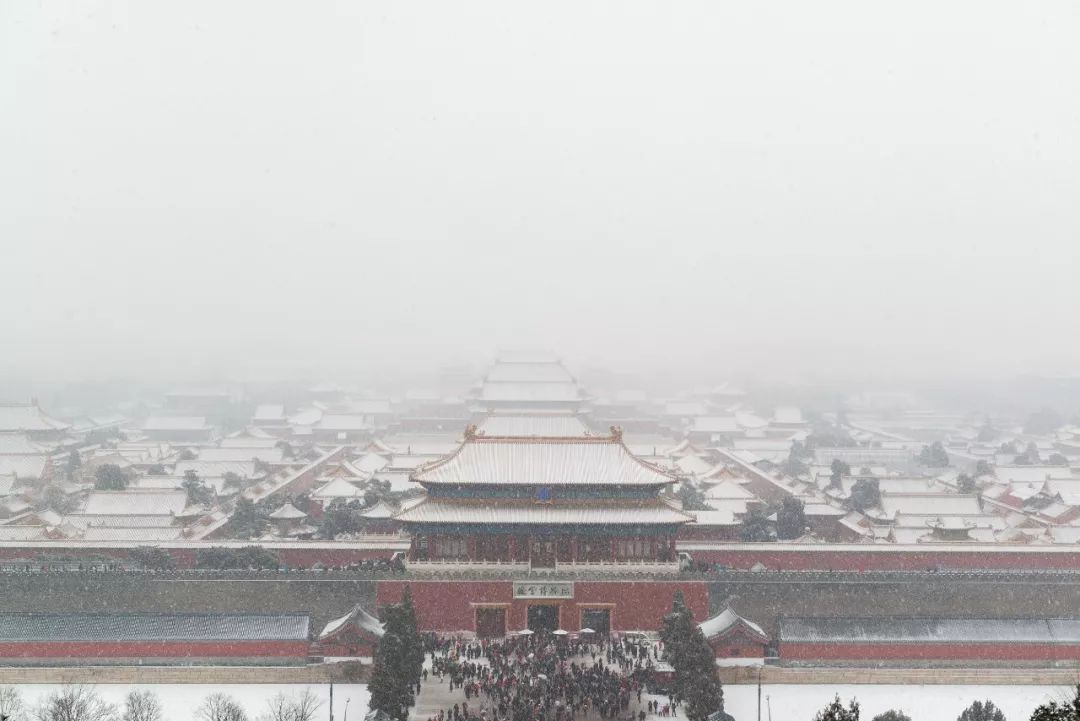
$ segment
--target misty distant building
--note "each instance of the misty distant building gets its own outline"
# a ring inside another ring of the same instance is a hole
[[[66,422],[51,417],[41,410],[36,399],[27,404],[0,404],[0,433],[17,434],[23,434],[31,440],[40,443],[56,442],[63,438],[71,426]]]
[[[554,412],[574,413],[581,410],[586,398],[576,379],[566,368],[558,357],[550,353],[539,351],[504,351],[498,357],[495,363],[485,376],[473,400],[479,412],[510,412],[521,413]]]

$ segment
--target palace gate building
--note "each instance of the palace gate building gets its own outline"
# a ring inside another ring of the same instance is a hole
[[[614,427],[609,435],[584,435],[563,437],[486,435],[471,427],[455,454],[418,468],[412,478],[427,490],[427,498],[396,515],[413,537],[405,564],[417,580],[380,582],[377,603],[398,601],[404,585],[411,585],[421,626],[429,630],[474,632],[482,636],[497,636],[525,628],[576,631],[586,627],[603,634],[615,630],[657,630],[678,589],[700,619],[709,613],[705,583],[676,579],[680,564],[674,541],[680,525],[693,520],[663,496],[676,479],[667,471],[637,458],[624,446],[621,431]]]

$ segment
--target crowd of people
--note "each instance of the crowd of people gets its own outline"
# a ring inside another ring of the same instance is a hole
[[[614,640],[586,635],[573,637],[542,632],[503,639],[470,639],[428,636],[425,647],[430,657],[430,670],[437,682],[447,682],[449,691],[462,690],[465,699],[431,717],[427,721],[585,721],[590,718],[605,721],[644,721],[647,714],[676,716],[677,700],[669,697],[666,702],[641,697],[651,672],[661,653],[660,645],[634,640]]]

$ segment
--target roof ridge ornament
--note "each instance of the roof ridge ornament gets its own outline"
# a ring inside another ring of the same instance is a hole
[[[613,425],[610,426],[611,436],[612,440],[621,443],[623,438],[623,430],[621,426]]]
[[[466,427],[464,434],[464,437],[466,441],[474,440],[480,435],[477,424],[471,424]]]

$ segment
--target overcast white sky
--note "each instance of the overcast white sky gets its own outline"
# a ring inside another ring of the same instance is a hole
[[[505,2],[42,1],[6,0],[0,14],[0,371],[45,379],[132,373],[190,377],[220,372],[234,377],[411,367],[485,358],[500,344],[553,347],[573,362],[646,369],[666,364],[778,375],[1077,374],[1080,346],[1075,319],[1080,297],[1080,2],[1058,2],[715,2]]]

